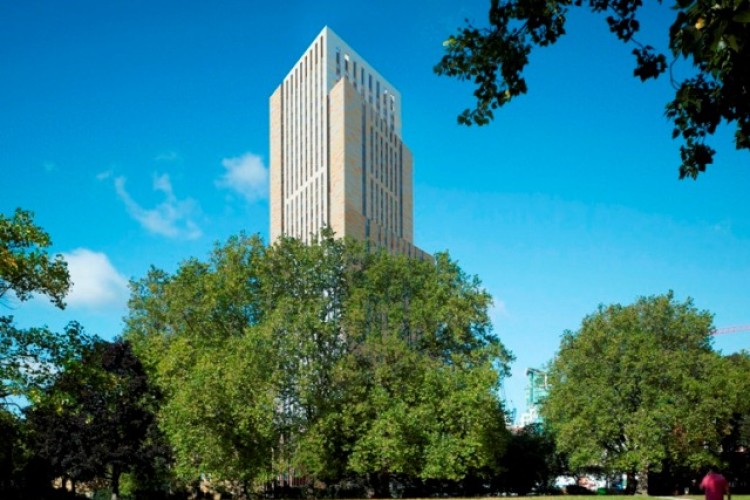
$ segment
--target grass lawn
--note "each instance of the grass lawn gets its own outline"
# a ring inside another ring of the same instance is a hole
[[[544,496],[522,497],[504,497],[515,500],[626,500],[629,498],[666,498],[658,496],[649,497],[638,495],[631,496],[623,495],[561,495],[559,496]],[[702,495],[682,495],[668,498],[678,498],[681,500],[703,500],[706,498]],[[750,495],[732,495],[732,500],[750,500]],[[500,497],[492,497],[496,498]]]
[[[626,500],[630,498],[667,498],[666,496],[656,496],[648,497],[640,495],[629,496],[627,495],[560,495],[556,496],[539,496],[517,497],[478,497],[461,499],[451,497],[446,500],[496,500],[499,498],[505,498],[515,500]],[[668,498],[679,498],[681,500],[704,500],[704,495],[682,495]],[[732,500],[750,500],[750,495],[732,495]],[[411,499],[414,500],[436,500],[434,498],[430,499]]]
[[[678,498],[688,500],[704,500],[705,497],[702,495],[686,495],[684,496],[675,497]],[[736,495],[732,494],[732,500],[750,500],[750,495],[740,494],[741,495]]]

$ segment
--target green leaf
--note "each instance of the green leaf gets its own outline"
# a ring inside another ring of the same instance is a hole
[[[724,37],[724,39],[729,47],[735,52],[739,52],[739,46],[737,40],[737,38],[733,35],[728,35]]]
[[[674,464],[694,463],[699,466],[706,465],[706,447],[716,449],[722,441],[725,427],[730,424],[735,407],[729,404],[720,404],[704,395],[715,393],[713,388],[726,385],[727,379],[721,367],[721,356],[711,349],[712,314],[695,308],[691,300],[677,302],[671,292],[664,295],[640,298],[634,304],[602,306],[594,313],[584,318],[579,330],[565,334],[550,371],[551,389],[542,410],[546,420],[558,437],[557,442],[560,451],[570,454],[572,467],[598,466],[606,470],[635,473],[648,469],[654,471],[670,457],[676,457]],[[699,440],[689,440],[684,436],[700,436]]]

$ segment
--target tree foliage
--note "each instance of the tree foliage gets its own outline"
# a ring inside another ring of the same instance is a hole
[[[557,438],[558,450],[568,454],[572,467],[601,467],[609,471],[627,471],[633,480],[638,473],[643,490],[649,470],[659,472],[665,462],[680,464],[694,469],[717,461],[722,437],[726,434],[733,410],[731,402],[738,397],[733,387],[727,384],[722,358],[711,349],[712,316],[708,312],[696,310],[691,300],[679,302],[670,294],[641,298],[630,306],[613,305],[601,308],[584,319],[579,331],[563,333],[560,350],[552,364],[550,373],[551,389],[543,407],[543,414]]]
[[[9,218],[0,213],[0,299],[11,290],[19,300],[27,300],[35,293],[46,294],[57,307],[64,308],[63,300],[70,286],[70,281],[66,263],[60,254],[50,258],[47,250],[52,244],[49,235],[33,222],[33,213],[19,209]]]
[[[85,334],[79,323],[72,322],[67,325],[62,333],[53,332],[46,327],[18,328],[14,325],[12,317],[0,316],[0,406],[6,408],[18,405],[18,397],[23,397],[32,403],[38,401],[44,390],[54,381],[57,373],[71,366],[79,360],[84,351],[95,339]]]
[[[635,60],[634,75],[643,81],[661,75],[670,67],[667,56],[651,46],[637,41],[641,1],[584,0],[492,0],[489,11],[489,27],[481,28],[468,24],[445,42],[446,53],[434,70],[439,74],[472,81],[475,85],[476,106],[459,115],[459,123],[485,125],[494,118],[494,111],[528,90],[523,73],[533,48],[551,45],[565,34],[567,15],[571,8],[586,8],[605,17],[610,30],[620,41],[633,44]],[[666,107],[666,114],[674,123],[673,139],[682,136],[680,178],[690,177],[695,178],[713,161],[714,151],[705,141],[722,121],[736,125],[735,142],[737,149],[750,149],[750,3],[746,0],[676,0],[674,7],[676,17],[669,30],[669,49],[673,61],[682,58],[689,60],[695,70],[694,75],[677,82],[670,73],[676,96]]]
[[[721,444],[721,458],[726,466],[724,473],[732,483],[734,492],[750,491],[750,400],[747,396],[750,392],[750,353],[744,351],[723,358],[727,392],[733,398],[726,402],[733,410],[732,416],[725,430]]]
[[[336,239],[327,233],[311,246],[289,238],[267,248],[258,237],[239,236],[216,248],[207,262],[188,260],[173,275],[154,269],[143,279],[134,283],[126,334],[167,396],[159,418],[174,448],[178,469],[187,478],[202,472],[217,481],[233,481],[246,489],[251,483],[291,474],[333,481],[351,474],[370,477],[374,487],[381,487],[389,475],[406,473],[423,478],[461,478],[470,471],[491,467],[504,441],[503,410],[495,391],[511,357],[492,333],[486,310],[492,300],[475,278],[468,277],[444,254],[433,263],[368,251],[360,244]]]
[[[528,425],[514,432],[509,442],[508,447],[502,459],[503,471],[497,479],[499,491],[524,496],[532,492],[539,493],[547,493],[553,490],[555,478],[568,472],[566,466],[565,458],[557,453],[554,437],[544,425],[536,423]]]
[[[460,480],[472,473],[496,471],[507,438],[502,408],[493,389],[505,372],[510,356],[492,334],[486,312],[490,297],[480,289],[478,280],[467,277],[446,255],[438,255],[435,263],[418,262],[385,254],[368,255],[359,277],[360,282],[345,301],[345,331],[351,336],[347,353],[336,366],[334,383],[335,405],[308,433],[304,445],[313,447],[312,456],[323,461],[306,464],[318,476],[351,472],[368,476],[377,495],[385,495],[389,476],[396,474],[427,480],[434,479]]]
[[[225,479],[251,480],[263,471],[269,471],[272,457],[266,453],[279,438],[273,431],[273,420],[276,401],[273,389],[278,373],[272,347],[275,341],[269,328],[259,327],[261,298],[257,262],[266,252],[259,239],[238,237],[215,251],[206,264],[195,259],[184,262],[173,276],[153,268],[147,276],[133,285],[126,335],[149,369],[156,384],[164,391],[165,399],[160,410],[161,424],[174,449],[177,474],[192,479],[202,473]]]
[[[35,455],[48,463],[53,476],[69,479],[72,483],[107,478],[115,500],[120,491],[120,479],[123,473],[133,472],[141,476],[152,474],[155,462],[168,459],[168,453],[156,427],[155,414],[159,396],[150,386],[142,364],[134,355],[128,343],[118,340],[113,342],[98,341],[90,345],[79,362],[60,372],[42,400],[27,410],[27,423],[30,434],[30,445]]]
[[[15,327],[12,316],[0,316],[0,433],[4,437],[0,446],[0,494],[15,499],[25,484],[21,473],[28,460],[24,444],[23,426],[19,416],[24,397],[33,402],[51,382],[58,371],[65,368],[76,356],[87,339],[78,335],[80,327],[75,323],[68,324],[63,334],[56,334],[45,327],[22,329]],[[70,282],[67,265],[60,255],[51,258],[46,250],[52,245],[49,235],[33,222],[33,213],[18,209],[11,218],[0,213],[0,302],[7,293],[11,292],[21,301],[28,300],[34,294],[47,295],[53,304],[60,308],[64,307],[63,299],[70,286]]]
[[[45,294],[57,307],[64,308],[63,298],[71,285],[66,263],[60,255],[50,257],[47,250],[51,244],[50,236],[33,222],[33,213],[19,209],[10,218],[0,214],[0,300],[7,292],[13,292],[19,300],[27,300],[34,294]],[[86,340],[79,337],[80,326],[74,322],[67,326],[64,333],[59,335],[44,327],[25,329],[16,329],[11,316],[0,316],[0,405],[5,409],[15,403],[11,396],[24,396],[33,398],[35,392],[49,382],[52,374],[74,357]]]

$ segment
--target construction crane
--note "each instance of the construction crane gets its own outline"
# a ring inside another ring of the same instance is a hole
[[[715,329],[710,332],[711,335],[719,335],[723,334],[736,333],[746,331],[750,331],[750,325],[735,325],[737,326],[732,326],[719,328]]]

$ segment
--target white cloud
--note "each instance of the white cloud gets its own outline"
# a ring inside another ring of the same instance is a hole
[[[506,305],[504,301],[499,299],[493,299],[493,304],[489,311],[490,316],[494,318],[509,317],[508,311]]]
[[[486,290],[492,297],[493,302],[488,309],[488,315],[495,327],[502,321],[509,319],[510,317],[505,301],[501,299],[495,294],[492,293],[488,290]]]
[[[103,181],[109,178],[113,175],[113,170],[111,169],[107,169],[109,170],[103,171],[101,172],[96,175],[96,179],[100,181]]]
[[[260,156],[250,153],[246,153],[238,157],[226,158],[222,160],[222,164],[227,171],[215,182],[218,187],[233,190],[240,194],[247,200],[251,202],[263,198],[267,195],[268,185],[268,170]]]
[[[180,155],[175,151],[166,151],[159,154],[155,157],[155,161],[164,162],[173,162],[177,161],[181,159]]]
[[[116,270],[109,260],[106,254],[83,248],[79,248],[62,255],[67,262],[72,284],[71,290],[66,297],[66,303],[71,306],[98,308],[117,306],[124,307],[128,296],[128,280]]]
[[[180,200],[175,195],[168,174],[155,175],[153,183],[153,190],[162,192],[165,196],[165,200],[154,208],[146,209],[136,202],[125,189],[126,177],[120,176],[114,179],[115,188],[118,196],[125,204],[129,214],[151,233],[173,238],[196,239],[203,235],[200,229],[191,218],[198,212],[198,207],[194,200],[188,198]]]

